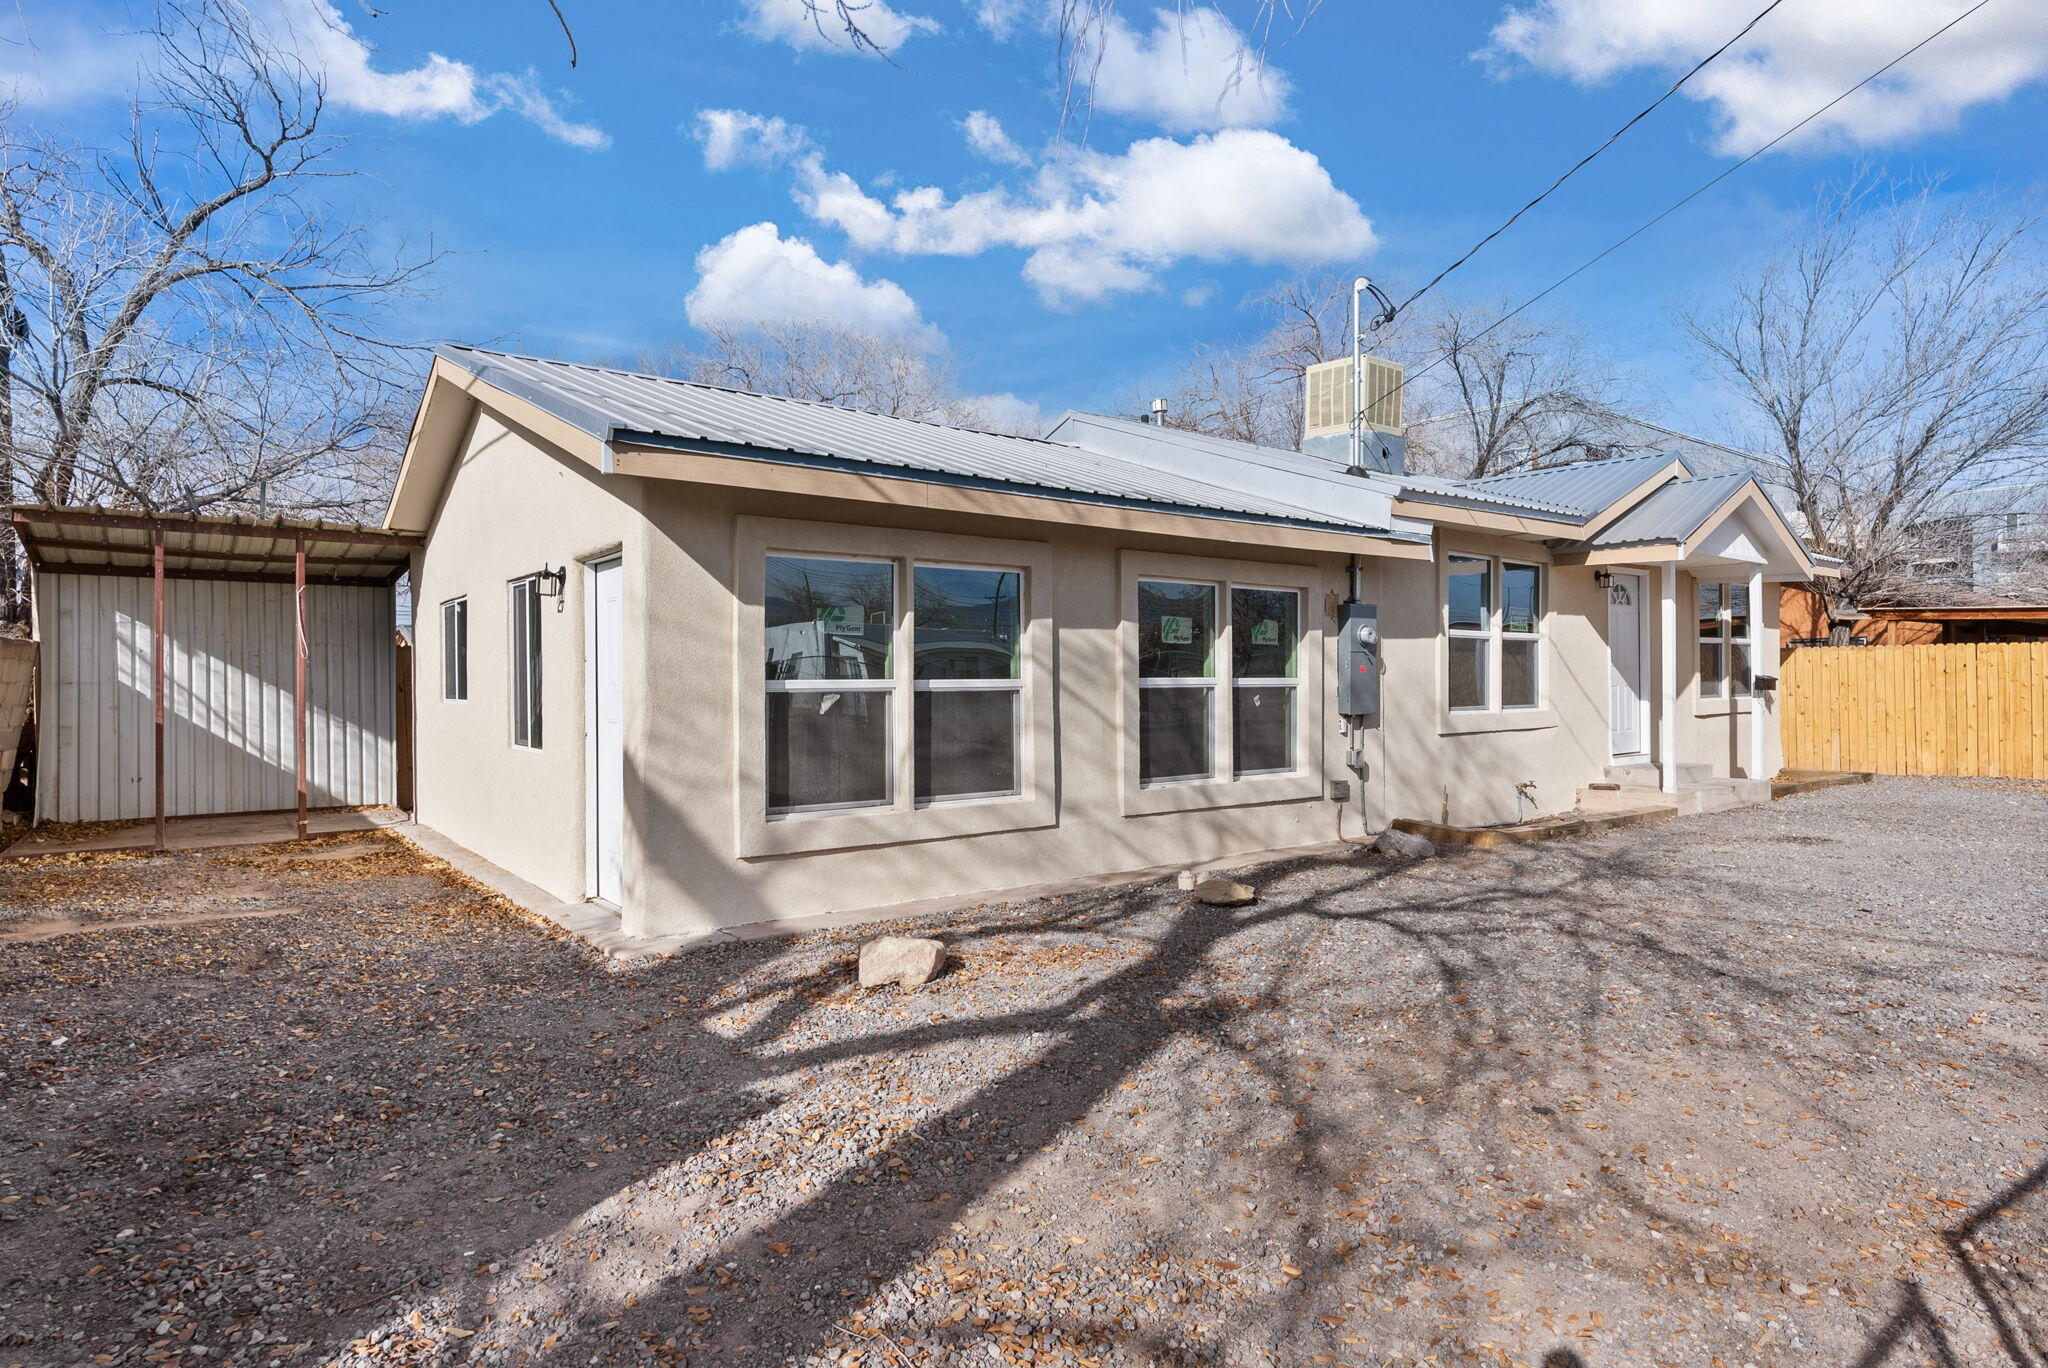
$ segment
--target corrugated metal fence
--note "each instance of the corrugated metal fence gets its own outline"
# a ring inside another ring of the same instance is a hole
[[[0,638],[0,789],[4,789],[13,773],[30,698],[37,654],[37,643],[30,639]]]
[[[1864,770],[1887,774],[2006,777],[2048,780],[2048,643],[1923,645],[1795,649],[1784,662],[1780,694],[1785,763],[1789,769]]]
[[[287,584],[180,579],[166,582],[166,807],[171,816],[288,809],[294,806],[292,590]],[[146,577],[43,574],[37,578],[38,624],[42,641],[37,802],[39,818],[58,821],[140,819],[153,813],[152,596]],[[395,650],[391,591],[377,588],[312,586],[307,589],[309,805],[317,807],[389,804],[396,799]]]

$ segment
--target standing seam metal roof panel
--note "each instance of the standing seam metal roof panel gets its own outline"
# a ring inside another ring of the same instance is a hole
[[[1597,535],[1580,544],[1589,547],[1610,547],[1663,542],[1682,542],[1691,536],[1727,499],[1752,480],[1748,474],[1733,472],[1726,474],[1675,480],[1665,484]]]
[[[1257,519],[1372,531],[1313,508],[1253,496],[1064,445],[627,372],[443,344],[436,353],[488,383],[528,400],[602,440],[667,439],[842,461],[1064,493],[1079,493],[1119,502],[1163,505]]]

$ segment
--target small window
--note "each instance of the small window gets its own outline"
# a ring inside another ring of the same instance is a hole
[[[771,816],[889,806],[894,797],[893,694],[896,617],[895,565],[888,561],[775,555],[767,557],[764,612],[764,664],[766,689],[767,807]]]
[[[542,745],[541,597],[537,577],[527,577],[510,584],[510,615],[512,742],[515,747],[537,749]]]
[[[1022,571],[918,564],[913,570],[914,656],[914,793],[918,802],[1013,796],[1020,791],[1018,739],[1022,685],[1020,648]]]
[[[1751,696],[1753,628],[1748,584],[1699,583],[1698,587],[1698,621],[1700,664],[1700,697],[1718,700]]]
[[[441,609],[443,698],[448,701],[462,701],[468,698],[467,653],[467,598],[458,598],[444,602]]]
[[[1445,568],[1445,625],[1447,636],[1446,704],[1452,711],[1486,711],[1540,708],[1542,701],[1543,572],[1541,566],[1467,555],[1449,555]]]
[[[1138,586],[1139,716],[1139,767],[1141,784],[1202,780],[1215,776],[1214,713],[1216,686],[1216,585],[1144,580]]]

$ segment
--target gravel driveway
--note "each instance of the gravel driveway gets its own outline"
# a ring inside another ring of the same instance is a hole
[[[334,837],[286,850],[51,858],[0,867],[0,1365],[121,1364],[1275,1365],[2037,1365],[2048,1342],[2047,786],[1900,779],[1603,836],[1403,866],[1364,856],[1259,869],[1256,907],[1203,909],[1168,884],[905,922],[951,942],[955,968],[920,992],[852,989],[853,932],[719,948],[616,974],[388,837]],[[53,920],[106,924],[32,941]]]

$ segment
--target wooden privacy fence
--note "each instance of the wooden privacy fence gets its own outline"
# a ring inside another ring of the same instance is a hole
[[[2048,642],[2041,643],[1925,645],[1796,649],[1784,662],[1779,696],[1785,767],[1820,770],[1864,770],[1887,774],[2006,777],[2048,780]]]

